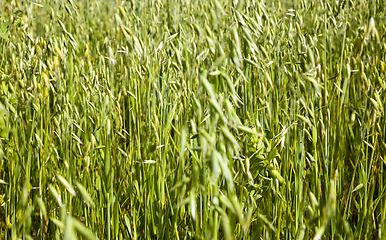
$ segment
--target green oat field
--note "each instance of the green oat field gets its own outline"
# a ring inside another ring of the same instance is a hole
[[[0,0],[0,239],[10,240],[25,239],[227,239],[386,239],[386,2],[382,0],[142,0]]]

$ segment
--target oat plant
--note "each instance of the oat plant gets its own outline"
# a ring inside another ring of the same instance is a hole
[[[291,1],[237,0],[78,1],[70,0],[6,0],[0,3],[0,239],[19,239],[384,239],[386,235],[385,157],[386,149],[385,95],[386,81],[386,4],[379,0],[367,1],[351,0],[325,1],[295,0]]]

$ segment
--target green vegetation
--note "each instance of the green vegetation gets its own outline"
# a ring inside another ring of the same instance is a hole
[[[386,87],[386,4],[379,0],[297,1],[187,0],[127,1],[68,0],[8,0],[0,3],[0,217],[0,239],[299,239],[386,239],[386,158],[386,121],[385,117]]]

